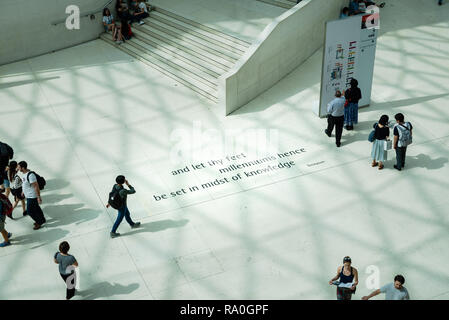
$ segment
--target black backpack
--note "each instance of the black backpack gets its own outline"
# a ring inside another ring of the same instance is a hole
[[[112,190],[109,194],[108,204],[113,208],[117,210],[121,209],[123,207],[124,203],[124,202],[121,196],[120,195],[120,191],[123,189],[118,189],[114,186]]]
[[[43,190],[46,184],[46,180],[42,177],[36,173],[32,171],[29,171],[27,175],[27,181],[30,182],[29,179],[29,175],[32,173],[34,173],[36,177],[38,185],[40,190]]]
[[[9,159],[13,159],[14,153],[13,149],[8,144],[1,142],[0,143],[0,156],[3,157],[8,157]]]

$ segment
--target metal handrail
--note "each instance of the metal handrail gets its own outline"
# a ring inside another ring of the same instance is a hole
[[[104,8],[111,4],[114,0],[108,0],[108,2],[100,8],[96,10],[92,10],[87,12],[81,13],[80,12],[80,17],[87,17],[95,14],[99,12],[102,12]],[[66,18],[64,18],[52,22],[51,25],[57,25],[66,21]]]

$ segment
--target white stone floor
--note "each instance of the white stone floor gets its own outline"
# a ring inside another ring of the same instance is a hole
[[[14,146],[17,160],[27,160],[31,168],[44,176],[49,183],[43,194],[43,207],[48,223],[41,230],[33,231],[30,217],[7,220],[7,229],[14,234],[11,246],[0,249],[0,299],[64,299],[64,285],[51,258],[62,240],[67,240],[80,264],[81,290],[76,299],[335,299],[335,289],[327,284],[345,255],[350,255],[361,277],[355,300],[372,291],[366,287],[367,268],[373,265],[379,267],[381,284],[390,282],[396,273],[406,276],[406,285],[413,299],[449,299],[448,217],[449,163],[449,63],[449,4],[441,7],[418,0],[397,0],[384,7],[375,68],[372,105],[360,111],[360,122],[354,132],[344,132],[342,148],[337,149],[333,140],[324,135],[325,119],[318,119],[311,110],[318,101],[322,55],[321,50],[275,86],[231,116],[224,118],[215,105],[201,99],[184,87],[99,40],[55,53],[0,67],[1,140]],[[221,157],[207,152],[222,145],[206,138],[240,137],[249,141],[226,150],[227,154],[245,153],[249,157],[257,158],[254,133],[268,134],[271,129],[273,134],[273,153],[305,148],[306,153],[289,157],[295,167],[156,202],[152,197],[233,175],[220,174],[214,166],[173,177],[170,172],[187,165]],[[370,167],[370,144],[366,141],[371,126],[384,112],[392,117],[401,111],[414,126],[414,142],[409,148],[405,171],[398,172],[393,169],[393,152],[383,172]],[[119,229],[123,237],[110,240],[109,232],[117,213],[104,207],[115,176],[125,174],[138,192],[128,200],[133,219],[143,222],[140,229],[131,230],[124,221]],[[174,152],[178,146],[200,148],[185,154],[181,163],[174,163]]]

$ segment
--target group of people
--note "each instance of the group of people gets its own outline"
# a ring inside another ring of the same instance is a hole
[[[404,168],[407,148],[408,145],[412,143],[412,135],[413,127],[410,122],[406,122],[403,114],[398,112],[395,116],[396,123],[393,128],[393,132],[394,138],[391,142],[389,138],[390,132],[389,118],[388,115],[382,115],[377,123],[373,123],[373,130],[370,135],[369,140],[373,143],[371,155],[372,161],[372,167],[378,167],[381,171],[384,167],[384,163],[387,159],[387,151],[393,148],[396,153],[396,163],[393,167],[400,172]]]
[[[394,126],[390,125],[389,119],[389,115],[382,115],[377,123],[373,123],[373,129],[369,136],[368,140],[373,143],[371,153],[372,163],[372,167],[377,167],[381,171],[384,167],[384,163],[388,158],[387,150],[394,149],[396,153],[396,163],[393,167],[400,172],[404,168],[407,148],[412,142],[412,135],[413,127],[410,122],[405,122],[405,118],[402,113],[398,113],[394,116],[396,122]],[[336,131],[335,135],[337,148],[341,146],[341,139],[344,125],[347,130],[354,130],[354,124],[358,124],[358,103],[362,96],[360,88],[358,88],[358,83],[356,79],[351,79],[350,86],[346,91],[337,90],[335,94],[335,98],[328,104],[327,108],[328,116],[327,114],[328,124],[324,132],[330,138],[335,127]],[[390,126],[393,126],[393,141],[389,140],[390,134]]]
[[[4,241],[0,243],[0,247],[6,247],[11,245],[11,241],[12,233],[7,231],[5,227],[7,216],[13,219],[13,211],[17,206],[19,202],[22,204],[22,215],[31,217],[34,221],[34,225],[33,230],[39,230],[46,221],[43,211],[40,206],[42,204],[41,191],[44,187],[46,183],[45,179],[29,169],[26,161],[19,162],[12,160],[14,156],[14,149],[6,143],[0,141],[0,233],[2,234]],[[111,239],[120,236],[117,230],[124,217],[132,228],[138,228],[141,222],[135,222],[131,219],[130,212],[127,206],[127,195],[137,193],[123,175],[118,175],[116,179],[109,196],[106,206],[107,208],[112,207],[118,211],[118,215],[110,233]],[[66,283],[67,287],[66,299],[71,299],[75,293],[75,273],[73,268],[78,266],[76,259],[67,253],[70,247],[68,243],[65,241],[59,245],[59,252],[54,255],[54,262],[59,264],[60,275]],[[13,196],[13,202],[10,201],[10,196]],[[129,189],[124,188],[125,184]]]
[[[352,262],[350,256],[343,257],[343,265],[338,267],[336,276],[332,278],[329,282],[330,285],[337,285],[337,300],[351,300],[352,296],[356,292],[356,288],[359,282],[357,269],[351,266]],[[409,294],[406,288],[404,287],[405,279],[402,275],[396,275],[393,282],[385,285],[369,294],[368,296],[363,296],[361,300],[367,300],[381,293],[386,293],[385,300],[410,300]]]
[[[385,7],[385,2],[383,2],[378,5],[374,2],[373,1],[361,0],[350,0],[349,5],[348,7],[344,7],[340,15],[340,18],[346,18],[350,16],[361,14],[365,13],[366,11],[369,6],[377,6],[381,8]]]
[[[27,162],[23,161],[17,162],[12,160],[14,153],[13,149],[6,143],[0,142],[0,204],[0,231],[3,237],[4,241],[0,243],[0,247],[5,247],[11,245],[11,241],[12,233],[6,231],[5,226],[7,213],[12,219],[12,212],[20,202],[22,204],[23,216],[30,216],[34,221],[33,230],[39,230],[46,221],[44,214],[40,206],[42,199],[40,193],[41,189],[45,186],[45,179],[34,172],[29,170]],[[14,199],[14,205],[12,205],[9,199],[10,194]]]
[[[358,81],[353,78],[350,82],[350,88],[342,92],[338,89],[335,94],[335,98],[327,105],[328,119],[328,126],[325,130],[326,135],[331,137],[334,126],[336,129],[336,143],[337,147],[341,147],[341,139],[344,126],[348,130],[354,130],[354,125],[358,123],[358,104],[362,97],[361,89],[358,86]]]
[[[117,18],[116,20],[108,8],[103,8],[103,24],[105,32],[111,32],[113,41],[119,44],[123,43],[125,40],[129,40],[132,36],[131,25],[135,22],[140,24],[144,24],[144,19],[149,17],[149,11],[155,9],[144,0],[116,0],[115,9]]]

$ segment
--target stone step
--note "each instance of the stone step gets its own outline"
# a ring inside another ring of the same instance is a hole
[[[150,18],[161,22],[166,25],[168,25],[180,31],[184,34],[192,36],[201,39],[206,43],[213,46],[216,50],[221,51],[230,55],[231,56],[240,56],[244,53],[247,48],[241,48],[236,45],[226,43],[226,40],[218,38],[215,34],[208,33],[201,29],[192,26],[174,18],[161,13],[156,11],[151,14]]]
[[[154,27],[158,28],[167,33],[182,40],[187,41],[193,45],[201,47],[203,50],[207,50],[211,53],[219,56],[233,63],[238,60],[243,53],[239,53],[233,52],[204,39],[203,37],[199,37],[193,33],[187,30],[174,26],[174,24],[167,20],[163,18],[157,17],[153,15],[149,18],[145,19],[146,24],[150,25],[150,24]]]
[[[170,65],[163,61],[163,59],[159,59],[138,48],[138,45],[131,45],[131,42],[137,39],[133,39],[122,44],[118,45],[111,39],[111,35],[108,33],[104,33],[99,37],[104,41],[136,58],[138,60],[150,66],[196,92],[202,96],[216,103],[218,102],[218,91],[200,81],[191,77],[186,73],[177,68]]]
[[[212,76],[209,74],[204,72],[195,66],[194,66],[175,56],[145,42],[137,38],[133,38],[132,40],[127,42],[129,44],[163,62],[180,71],[185,73],[196,80],[199,81],[213,89],[217,90],[217,78]]]
[[[205,31],[207,35],[211,36],[215,35],[217,39],[236,47],[244,51],[251,46],[250,42],[240,39],[222,32],[218,30],[204,25],[187,18],[181,16],[167,10],[157,7],[156,11],[176,19],[180,21],[190,25],[198,29]]]
[[[280,7],[285,9],[289,9],[295,6],[296,5],[296,1],[293,3],[292,1],[286,0],[258,0],[258,1],[266,3],[272,5]]]
[[[202,46],[197,46],[196,43],[192,43],[191,41],[182,39],[182,37],[161,26],[157,24],[153,24],[151,20],[147,20],[145,24],[141,26],[135,28],[147,34],[152,37],[164,42],[174,47],[178,47],[182,50],[201,59],[205,60],[219,68],[224,71],[228,71],[234,64],[234,63],[221,57],[211,53],[211,50],[202,50]]]
[[[157,49],[164,51],[164,52],[184,61],[184,62],[189,64],[216,78],[225,73],[223,70],[210,63],[205,59],[200,59],[193,55],[192,55],[185,51],[179,46],[175,46],[171,45],[152,36],[144,32],[139,29],[134,28],[134,34],[136,38]]]

